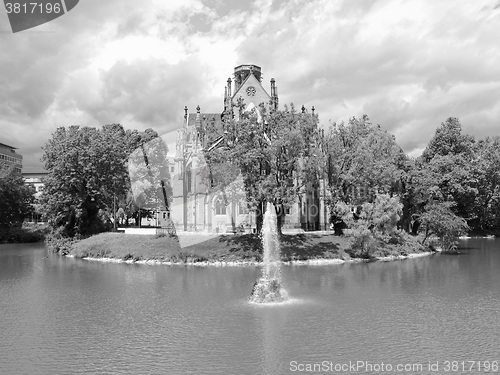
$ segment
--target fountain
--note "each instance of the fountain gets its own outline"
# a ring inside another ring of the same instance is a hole
[[[261,278],[257,280],[253,287],[252,293],[250,297],[250,301],[256,303],[284,302],[287,298],[287,293],[282,287],[281,283],[280,254],[280,247],[277,229],[277,220],[275,207],[268,201],[264,217],[262,231],[263,259],[264,263]]]

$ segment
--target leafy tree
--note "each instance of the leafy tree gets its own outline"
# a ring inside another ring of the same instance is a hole
[[[457,118],[448,118],[446,122],[442,123],[417,162],[419,178],[416,182],[415,190],[419,191],[419,208],[415,210],[417,226],[423,223],[422,218],[426,218],[439,208],[443,212],[448,213],[442,217],[443,226],[453,227],[453,223],[457,222],[458,216],[471,222],[478,218],[473,210],[478,194],[477,178],[474,173],[474,147],[475,141],[473,137],[461,133],[461,124]],[[440,206],[435,204],[443,204],[447,209],[446,211]],[[448,209],[454,214],[449,214]],[[444,222],[450,220],[449,224]],[[429,209],[433,212],[428,213]]]
[[[323,167],[326,174],[329,194],[327,203],[331,206],[331,220],[338,233],[343,224],[341,217],[336,214],[335,205],[339,202],[355,205],[362,204],[366,202],[373,202],[377,193],[384,193],[397,194],[401,192],[401,183],[404,179],[409,160],[396,142],[393,136],[370,122],[369,117],[365,115],[361,118],[352,117],[347,124],[332,124],[326,137],[325,157]]]
[[[110,229],[109,217],[114,216],[113,207],[116,198],[118,206],[126,200],[127,192],[131,188],[127,167],[127,160],[131,151],[143,142],[158,136],[151,130],[141,133],[134,131],[125,131],[120,124],[104,125],[101,129],[86,127],[73,126],[58,128],[44,147],[43,161],[48,172],[42,197],[43,212],[52,228],[64,236],[89,235]]]
[[[420,218],[424,231],[424,237],[422,241],[422,245],[432,235],[438,236],[443,251],[452,251],[456,246],[456,239],[461,235],[466,233],[469,228],[466,221],[462,218],[456,215],[451,209],[452,204],[448,202],[439,202],[430,204]]]
[[[474,138],[471,136],[462,134],[462,127],[458,118],[450,117],[437,129],[435,134],[424,151],[422,157],[427,163],[437,155],[443,156],[464,154],[470,157],[472,153],[472,147],[474,143]]]
[[[229,208],[240,202],[246,202],[245,189],[242,176],[237,162],[234,159],[234,140],[229,139],[227,132],[225,137],[217,133],[216,129],[212,128],[213,133],[210,142],[217,142],[224,138],[224,142],[217,143],[218,147],[214,147],[204,154],[204,158],[197,158],[198,166],[197,171],[192,171],[192,173],[200,173],[200,176],[204,182],[205,187],[213,194],[221,196],[224,205]],[[233,212],[230,212],[231,221],[233,232],[236,231],[236,224],[234,218]]]
[[[304,113],[297,113],[293,105],[282,110],[267,110],[263,104],[258,110],[241,111],[238,121],[225,115],[224,128],[224,143],[219,147],[215,147],[205,154],[209,169],[217,178],[214,184],[219,184],[219,188],[227,186],[229,181],[234,181],[235,174],[241,172],[246,196],[250,208],[257,209],[257,227],[259,231],[262,225],[262,213],[266,202],[272,202],[278,210],[278,230],[281,230],[285,207],[289,207],[294,202],[319,179],[320,171],[318,167],[319,153],[318,144],[319,130],[317,116]]]
[[[395,141],[394,137],[377,126],[373,126],[368,117],[364,115],[360,120],[354,117],[350,119],[348,124],[333,124],[327,137],[328,146],[327,151],[328,163],[326,167],[328,175],[329,187],[337,201],[355,204],[374,200],[376,192],[391,192],[395,188],[394,184],[399,178],[403,164],[406,160],[404,153]]]
[[[31,186],[26,186],[20,173],[15,172],[14,168],[6,165],[0,165],[0,169],[2,172],[2,177],[0,177],[0,240],[14,227],[21,225],[26,217],[30,214],[33,208],[34,198],[34,190]]]
[[[135,202],[141,208],[150,210],[165,209],[169,209],[172,195],[172,189],[170,183],[170,177],[168,159],[168,148],[165,142],[161,138],[157,137],[141,145],[131,153],[128,159],[128,168],[132,190]]]
[[[392,197],[388,194],[377,194],[373,203],[367,202],[356,208],[343,202],[338,202],[335,208],[336,212],[346,224],[348,229],[343,232],[353,239],[352,244],[353,249],[360,251],[359,256],[366,258],[370,257],[378,242],[390,243],[391,239],[398,236],[397,224],[400,219],[402,212],[402,205],[397,197]]]
[[[474,151],[475,156],[472,165],[471,178],[476,182],[475,187],[477,191],[475,198],[472,216],[476,219],[471,221],[471,226],[480,231],[484,231],[490,229],[500,227],[500,137],[495,137],[491,138],[487,138],[476,143]]]
[[[426,184],[429,180],[427,172],[422,169],[418,160],[408,159],[403,168],[403,172],[400,177],[399,184],[399,192],[400,200],[403,205],[402,210],[402,215],[400,225],[402,229],[413,235],[417,235],[419,229],[420,223],[418,219],[423,211],[428,199],[427,194],[427,189]]]

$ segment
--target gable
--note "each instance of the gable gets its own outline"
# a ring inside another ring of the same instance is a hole
[[[236,103],[239,97],[243,98],[244,102],[247,107],[252,103],[256,108],[262,103],[267,104],[271,99],[270,95],[265,91],[260,82],[253,74],[250,74],[235,93],[233,96],[233,103]]]

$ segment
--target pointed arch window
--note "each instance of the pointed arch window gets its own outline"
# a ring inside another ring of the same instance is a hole
[[[215,203],[215,207],[216,215],[226,215],[226,207],[222,199],[220,198],[218,198]]]
[[[249,210],[248,209],[247,203],[246,201],[240,202],[242,201],[238,202],[238,213],[241,214],[248,214]]]

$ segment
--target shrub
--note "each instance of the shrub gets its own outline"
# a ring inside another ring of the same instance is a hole
[[[347,229],[343,231],[347,236],[351,238],[351,248],[349,251],[350,256],[356,258],[370,258],[370,254],[376,249],[377,242],[373,235],[371,231],[366,228],[358,228],[352,229]]]
[[[450,251],[454,249],[457,243],[456,239],[461,235],[467,233],[469,228],[465,219],[458,216],[451,210],[452,204],[448,202],[444,202],[440,203],[434,203],[427,206],[425,211],[420,218],[424,232],[424,238],[421,245],[423,245],[428,238],[433,235],[438,236],[441,247],[443,251]]]
[[[58,253],[62,255],[66,255],[70,253],[73,245],[76,241],[76,240],[59,236],[55,234],[50,234],[46,236],[45,241],[49,250],[53,252]]]
[[[40,225],[24,224],[21,226],[18,225],[0,229],[0,242],[21,243],[25,243],[40,242],[44,240],[48,230],[46,226]]]
[[[372,257],[374,252],[382,245],[391,241],[396,242],[401,241],[401,234],[398,233],[397,225],[402,211],[402,207],[397,197],[391,197],[387,194],[377,194],[376,198],[374,203],[365,203],[361,206],[356,208],[350,207],[343,202],[336,204],[336,212],[341,215],[348,228],[343,232],[352,239],[351,244],[352,249],[350,255],[354,257],[368,258]]]
[[[122,259],[125,261],[129,260],[134,259],[134,258],[133,254],[129,253],[125,254],[127,255],[124,255]]]

